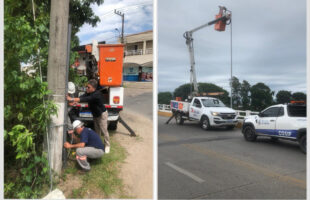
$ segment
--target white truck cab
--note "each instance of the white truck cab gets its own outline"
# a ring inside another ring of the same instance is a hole
[[[306,112],[306,106],[303,104],[296,104],[292,103],[286,105],[282,104],[271,106],[267,108],[261,112],[257,115],[250,116],[245,118],[243,125],[242,132],[246,141],[255,141],[258,136],[268,136],[272,138],[270,139],[276,140],[280,138],[285,139],[296,141],[298,142],[302,151],[306,154],[306,129],[307,125]]]
[[[171,108],[174,115],[178,124],[183,124],[184,120],[196,121],[200,122],[202,128],[206,130],[212,127],[225,127],[228,129],[233,129],[237,123],[237,116],[236,111],[232,109],[225,106],[219,99],[211,97],[194,97],[191,102],[192,103],[182,101],[178,101],[172,100],[171,103]]]

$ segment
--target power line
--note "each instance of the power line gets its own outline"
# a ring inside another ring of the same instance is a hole
[[[149,5],[154,5],[151,3],[144,3],[142,4],[138,4],[127,6],[122,7],[118,8],[115,8],[118,10],[123,12],[127,11],[131,9],[130,7],[134,7],[134,9],[136,9],[140,7],[148,6]],[[103,16],[115,15],[114,14],[114,10],[111,10],[107,12],[102,15]]]
[[[117,8],[117,10],[124,12],[122,13],[126,12],[126,14],[134,12],[135,10],[141,7],[150,6],[148,5],[153,5],[152,1],[148,1],[150,2],[145,2],[138,4],[134,4]],[[115,16],[114,10],[111,10],[107,12],[102,15],[100,16],[102,17],[106,17],[104,18],[108,17]],[[112,39],[117,37],[115,36],[107,39],[103,39],[103,40],[107,40]],[[124,35],[126,35],[125,33]]]

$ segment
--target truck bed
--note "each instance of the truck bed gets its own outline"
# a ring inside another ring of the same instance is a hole
[[[189,111],[189,107],[190,103],[189,102],[181,101],[171,100],[171,108],[172,110],[176,110],[186,113],[190,112]]]

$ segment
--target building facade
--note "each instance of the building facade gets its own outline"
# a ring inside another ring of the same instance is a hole
[[[151,30],[135,34],[128,35],[124,37],[125,45],[125,55],[123,71],[123,81],[153,81],[153,31]]]

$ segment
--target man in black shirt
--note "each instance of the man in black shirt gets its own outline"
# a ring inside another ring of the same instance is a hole
[[[107,128],[108,114],[107,110],[103,104],[103,102],[102,95],[100,91],[96,91],[97,85],[97,81],[93,79],[92,79],[88,81],[88,82],[86,90],[86,93],[78,98],[72,98],[68,96],[67,95],[67,100],[70,102],[87,102],[90,109],[92,113],[94,121],[95,131],[97,133],[100,135],[104,135],[105,150],[105,154],[110,152],[110,148],[109,135]]]

